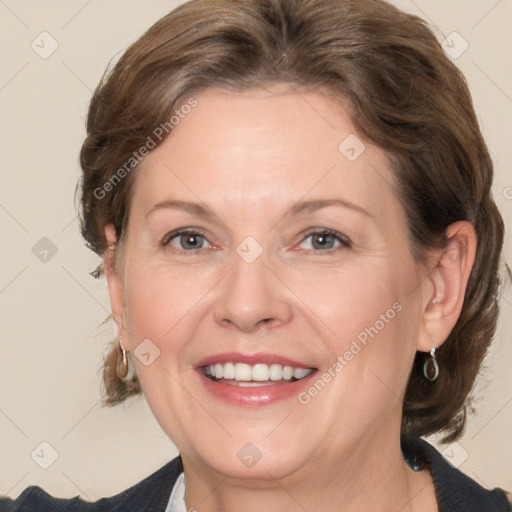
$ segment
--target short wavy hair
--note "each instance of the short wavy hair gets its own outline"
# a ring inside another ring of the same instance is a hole
[[[417,351],[404,398],[402,431],[422,436],[444,431],[447,442],[462,436],[473,386],[496,329],[499,307],[499,266],[504,234],[504,224],[492,197],[493,164],[479,127],[464,76],[445,54],[435,35],[424,21],[381,0],[191,0],[160,19],[139,38],[105,74],[92,97],[87,120],[87,135],[81,150],[82,171],[80,205],[81,232],[89,247],[102,257],[107,249],[104,227],[111,222],[115,227],[118,240],[123,241],[137,162],[132,158],[159,126],[167,126],[166,135],[172,128],[167,121],[192,95],[210,87],[222,87],[234,91],[280,83],[326,91],[347,108],[353,123],[363,137],[384,149],[394,169],[400,197],[408,219],[411,250],[418,262],[423,260],[429,248],[444,248],[446,228],[453,222],[466,220],[474,226],[478,239],[476,261],[469,280],[460,319],[436,356],[442,370],[435,382],[425,380],[422,370],[427,354]],[[141,391],[137,376],[120,379],[115,372],[119,352],[114,345],[104,360],[103,373],[106,405],[114,405]],[[101,276],[101,265],[93,275]]]

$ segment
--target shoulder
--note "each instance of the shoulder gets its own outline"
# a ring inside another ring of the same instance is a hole
[[[0,497],[0,512],[48,512],[57,510],[60,511],[87,512],[91,510],[92,504],[83,501],[77,497],[70,499],[60,499],[52,497],[39,487],[35,486],[31,486],[27,488],[15,499]]]
[[[67,499],[61,499],[53,497],[37,486],[31,486],[24,490],[17,499],[13,499],[0,497],[0,512],[119,512],[129,510],[160,512],[164,512],[175,482],[183,469],[181,458],[177,457],[143,480],[132,487],[114,496],[101,499],[95,502],[87,502],[78,497]]]
[[[439,505],[442,512],[447,512],[463,510],[467,512],[479,512],[483,510],[487,512],[508,512],[512,510],[509,499],[504,491],[498,488],[489,491],[450,464],[435,448],[426,441],[416,437],[402,436],[402,449],[406,458],[415,460],[419,465],[428,467],[431,472]]]

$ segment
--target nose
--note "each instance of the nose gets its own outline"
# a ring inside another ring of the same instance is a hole
[[[270,268],[262,256],[252,263],[248,263],[236,255],[233,267],[224,280],[221,286],[214,310],[214,315],[217,322],[226,327],[237,329],[245,333],[250,333],[262,328],[273,328],[287,324],[291,320],[293,312],[291,301],[292,293],[280,277],[277,271]]]

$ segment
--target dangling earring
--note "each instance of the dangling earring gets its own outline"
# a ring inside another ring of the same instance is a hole
[[[423,369],[424,376],[430,381],[434,381],[438,378],[439,374],[439,368],[435,355],[436,348],[432,347],[430,354],[431,357],[425,361]],[[430,361],[432,364],[434,369],[434,373],[432,377],[429,376],[428,368],[429,364]]]
[[[128,373],[128,367],[127,354],[122,345],[120,336],[118,344],[118,352],[116,360],[116,372],[119,378],[124,379]]]

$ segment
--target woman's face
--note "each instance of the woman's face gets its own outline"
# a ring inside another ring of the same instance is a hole
[[[213,89],[194,96],[197,104],[179,123],[167,140],[147,156],[137,173],[120,276],[109,280],[114,315],[124,323],[123,347],[130,350],[144,393],[157,420],[179,449],[185,460],[223,473],[265,479],[301,473],[315,466],[328,467],[341,457],[367,450],[372,443],[381,447],[400,430],[402,399],[415,352],[422,307],[421,272],[410,251],[406,219],[385,154],[369,142],[362,142],[344,109],[319,92],[298,93],[287,90],[253,90],[235,94]],[[207,375],[212,364],[214,373],[220,380]]]

